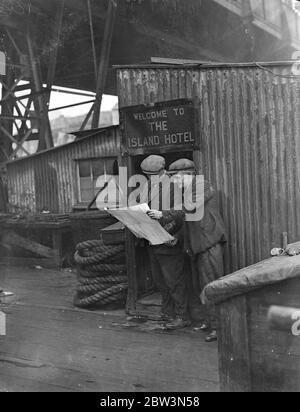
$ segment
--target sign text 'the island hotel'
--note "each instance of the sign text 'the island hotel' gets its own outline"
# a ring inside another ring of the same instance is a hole
[[[195,110],[193,105],[189,102],[178,105],[174,105],[170,102],[169,106],[156,106],[152,108],[136,107],[124,109],[125,119],[125,130],[127,150],[132,153],[137,152],[150,152],[154,149],[169,148],[174,148],[193,149],[195,145]]]

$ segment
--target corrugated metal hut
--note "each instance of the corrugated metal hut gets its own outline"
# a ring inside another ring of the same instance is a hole
[[[6,263],[20,264],[25,265],[40,262],[42,266],[61,266],[63,262],[71,263],[75,245],[83,241],[100,238],[100,230],[116,222],[106,211],[87,211],[88,206],[99,190],[96,183],[99,176],[118,174],[118,166],[120,162],[120,140],[118,127],[91,130],[74,133],[77,138],[74,142],[7,163],[8,214],[3,220],[0,232],[1,236],[0,252],[2,260]]]
[[[290,242],[300,240],[300,78],[291,74],[291,63],[272,63],[260,65],[254,64],[227,64],[192,66],[134,66],[117,68],[118,90],[121,108],[186,98],[195,99],[199,107],[199,114],[201,149],[204,161],[204,174],[218,190],[220,208],[227,226],[229,237],[228,270],[232,272],[268,257],[272,247],[281,246],[281,234],[288,231]]]
[[[55,213],[69,213],[75,210],[85,210],[97,191],[96,186],[96,179],[105,173],[114,174],[120,155],[120,141],[118,126],[105,129],[89,130],[78,134],[79,138],[72,143],[41,152],[31,156],[7,163],[8,194],[9,212],[22,212],[39,213],[45,210]]]

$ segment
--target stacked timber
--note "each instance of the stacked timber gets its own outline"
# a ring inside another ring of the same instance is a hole
[[[9,222],[15,222],[17,221],[21,222],[25,222],[32,223],[30,222],[41,223],[69,223],[70,221],[70,214],[56,214],[41,213],[37,214],[22,214],[6,215],[6,221]]]

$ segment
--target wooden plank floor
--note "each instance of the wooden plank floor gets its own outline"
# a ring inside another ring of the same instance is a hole
[[[154,331],[144,325],[129,323],[124,311],[102,312],[92,312],[75,309],[72,304],[76,279],[75,275],[66,271],[39,270],[19,268],[7,268],[0,265],[0,289],[9,290],[15,294],[12,301],[0,304],[0,310],[7,314],[7,337],[0,337],[0,391],[47,391],[140,392],[149,391],[178,392],[191,391],[198,392],[219,390],[217,356],[217,346],[213,344],[205,344],[203,335],[191,329],[186,331],[172,332]]]

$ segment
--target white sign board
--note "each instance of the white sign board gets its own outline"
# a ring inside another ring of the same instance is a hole
[[[4,75],[6,75],[6,57],[4,53],[0,51],[0,75],[6,76]]]

